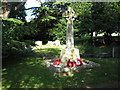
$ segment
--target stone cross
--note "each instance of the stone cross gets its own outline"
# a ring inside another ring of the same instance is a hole
[[[80,60],[79,49],[75,48],[74,47],[74,43],[73,28],[73,22],[77,16],[71,7],[67,7],[69,8],[61,15],[66,18],[67,22],[66,37],[66,48],[63,48],[61,51],[60,58],[62,62],[63,66],[67,66],[66,65],[69,59],[73,61],[75,61],[78,57]]]
[[[66,18],[67,22],[67,26],[66,35],[66,48],[74,48],[74,40],[73,36],[74,38],[73,33],[73,22],[77,16],[71,7],[67,7],[69,8],[61,15]]]

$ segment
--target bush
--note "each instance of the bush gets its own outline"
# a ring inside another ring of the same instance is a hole
[[[7,18],[9,19],[3,19],[2,22],[3,20],[2,26],[2,30],[3,28],[2,33],[2,46],[3,46],[2,48],[3,52],[2,50],[3,55],[5,53],[10,53],[10,52],[13,47],[17,50],[21,49],[24,47],[22,46],[23,44],[29,46],[31,43],[32,45],[35,43],[30,42],[26,41],[28,42],[25,41],[25,43],[22,39],[23,37],[27,35],[27,36],[34,35],[36,35],[34,34],[38,31],[33,29],[35,28],[30,26],[26,26],[23,24],[25,23],[20,20],[11,18]]]
[[[107,46],[102,45],[104,46],[98,46],[90,45],[90,44],[86,42],[87,43],[77,45],[76,48],[80,49],[79,50],[80,54],[87,53],[104,53],[102,52],[107,53],[112,53],[112,48]]]

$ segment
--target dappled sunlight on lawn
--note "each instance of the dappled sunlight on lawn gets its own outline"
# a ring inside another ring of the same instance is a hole
[[[29,88],[38,87],[48,87],[49,83],[51,86],[52,82],[54,82],[55,81],[52,75],[41,63],[43,61],[39,60],[39,62],[37,59],[33,58],[31,62],[31,60],[24,63],[19,64],[15,67],[12,67],[4,69],[3,74],[3,86],[4,88],[13,87]]]
[[[13,58],[16,60],[20,60],[20,62],[16,63],[17,62],[10,63],[10,66],[9,63],[4,66],[2,70],[2,82],[3,88],[57,88],[55,87],[60,88],[79,88],[77,87],[82,88],[80,87],[91,88],[88,86],[93,85],[97,85],[97,84],[109,81],[116,80],[118,79],[118,71],[116,70],[118,67],[118,59],[110,58],[84,58],[91,61],[93,61],[100,64],[101,66],[100,68],[96,68],[92,70],[80,72],[75,75],[72,77],[67,77],[69,76],[63,77],[61,77],[53,76],[53,73],[48,70],[42,63],[45,59],[43,58],[44,56],[41,57],[40,55],[43,54],[48,53],[49,56],[51,52],[55,55],[58,55],[59,51],[59,49],[51,48],[52,49],[45,48],[47,49],[38,50],[37,55],[36,53],[30,56],[26,57],[18,57],[18,59]],[[10,60],[12,60],[12,58],[7,58]]]

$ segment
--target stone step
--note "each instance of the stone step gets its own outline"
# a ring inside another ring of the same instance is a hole
[[[45,59],[44,64],[50,71],[51,73],[52,71],[53,75],[64,76],[69,75],[73,75],[77,72],[85,71],[86,70],[90,70],[97,67],[100,67],[100,64],[87,60],[83,59],[82,58],[83,64],[82,66],[70,67],[63,67],[62,65],[56,66],[53,65],[53,61],[51,60],[46,60]]]

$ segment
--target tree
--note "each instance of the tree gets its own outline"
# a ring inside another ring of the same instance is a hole
[[[92,11],[93,9],[92,15],[92,19],[94,27],[93,31],[95,31],[99,33],[105,33],[106,39],[106,44],[110,45],[108,44],[110,44],[110,39],[111,33],[112,33],[119,30],[118,25],[119,21],[119,17],[118,6],[119,8],[118,4],[120,3],[116,2],[110,2],[112,3],[108,2],[101,3],[95,2],[97,3],[93,3]]]
[[[81,37],[81,35],[85,35],[87,33],[92,33],[93,32],[93,28],[92,13],[92,8],[93,4],[92,3],[80,2],[73,2],[75,3],[71,3],[70,6],[72,6],[75,11],[77,15],[77,19],[76,17],[74,24],[75,30],[75,36],[77,37]]]
[[[60,21],[62,17],[62,13],[65,9],[64,7],[68,6],[67,5],[66,3],[42,3],[40,7],[32,8],[34,9],[34,13],[32,14],[36,15],[36,18],[30,22],[35,25],[35,27],[39,30],[38,32],[37,39],[42,40],[45,44],[48,40],[52,40],[59,39],[59,37],[58,39],[56,35],[60,32],[59,31],[57,32],[54,30],[53,31],[53,27],[55,29]],[[64,31],[66,31],[65,29]]]

